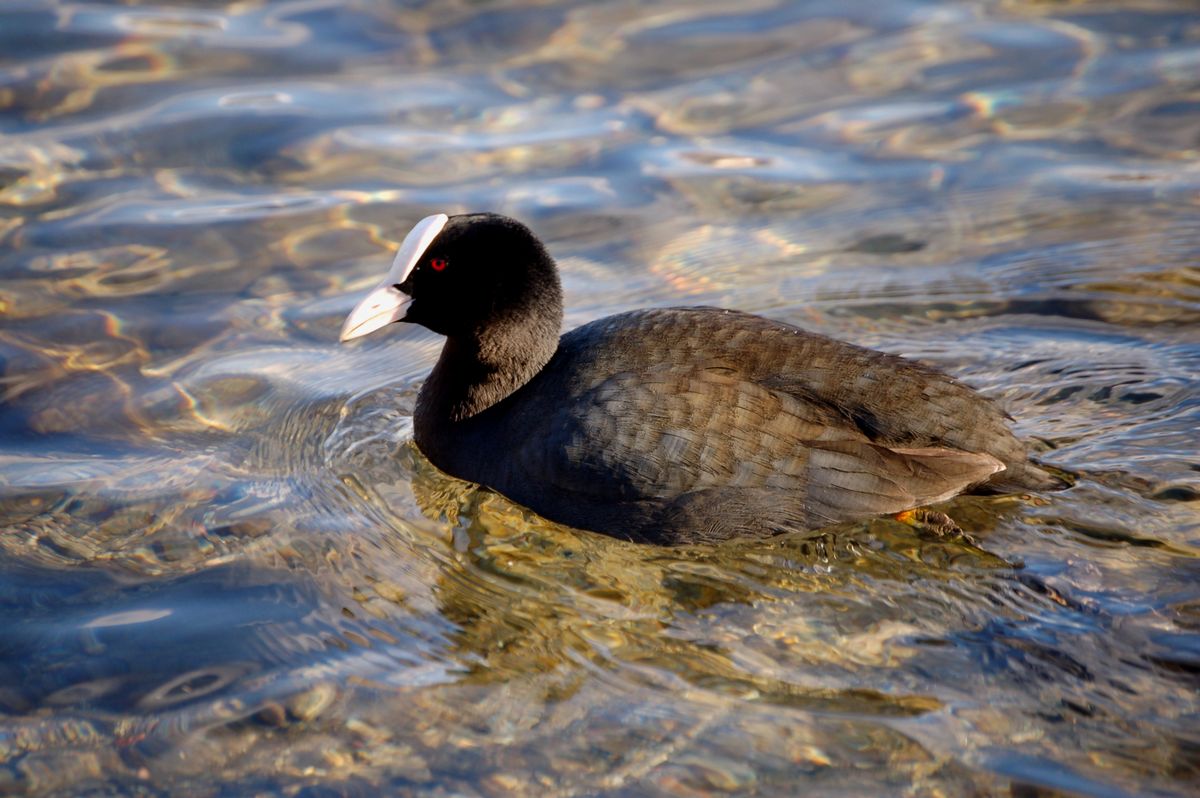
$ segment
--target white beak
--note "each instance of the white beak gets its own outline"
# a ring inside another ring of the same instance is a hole
[[[404,282],[448,221],[448,215],[436,214],[420,220],[404,239],[389,271],[380,284],[355,306],[345,321],[339,337],[342,342],[363,336],[391,323],[403,319],[412,298],[400,291],[396,286]]]

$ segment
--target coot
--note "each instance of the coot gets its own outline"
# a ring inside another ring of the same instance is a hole
[[[703,542],[807,529],[920,507],[977,487],[999,491],[1061,488],[1062,481],[1031,462],[997,406],[961,383],[925,365],[814,334],[789,324],[731,310],[702,307],[633,310],[592,322],[560,336],[563,296],[554,260],[528,228],[511,218],[489,213],[425,217],[406,237],[386,278],[349,314],[340,337],[345,342],[397,321],[419,324],[447,337],[439,359],[419,393],[414,419],[416,444],[434,465],[449,474],[491,488],[553,521],[636,541],[664,544]]]

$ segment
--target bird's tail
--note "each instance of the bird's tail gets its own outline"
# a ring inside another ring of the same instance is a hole
[[[1005,470],[996,474],[994,478],[979,487],[985,492],[1002,493],[1010,493],[1028,491],[1053,491],[1065,489],[1075,484],[1075,474],[1056,468],[1026,460],[1021,462],[1009,464]]]

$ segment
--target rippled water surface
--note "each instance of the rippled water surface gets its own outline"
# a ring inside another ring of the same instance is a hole
[[[785,2],[341,2],[72,4],[14,0],[0,9],[0,791],[38,795],[345,795],[1182,796],[1200,793],[1200,12],[1193,1]],[[412,327],[339,346],[336,331],[414,221],[430,212],[490,209],[526,219],[561,261],[571,324],[647,304],[720,304],[936,363],[1004,403],[1044,459],[1081,474],[1077,487],[1055,495],[958,499],[946,507],[970,538],[939,538],[890,521],[717,548],[653,549],[558,527],[433,469],[411,444],[411,406],[440,340]]]

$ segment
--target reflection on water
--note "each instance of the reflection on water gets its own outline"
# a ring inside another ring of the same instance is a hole
[[[574,3],[255,2],[235,4],[89,5],[32,1],[0,11],[0,790],[39,794],[267,794],[1183,796],[1200,789],[1200,383],[1200,18],[1190,0],[1148,2]],[[1076,489],[1055,496],[963,498],[946,507],[970,536],[941,539],[883,520],[798,538],[665,551],[563,529],[435,471],[411,445],[411,406],[439,341],[414,328],[339,347],[336,329],[416,217],[489,208],[527,219],[561,259],[571,324],[645,304],[722,304],[938,363],[1003,402],[1046,458],[1084,475]]]

